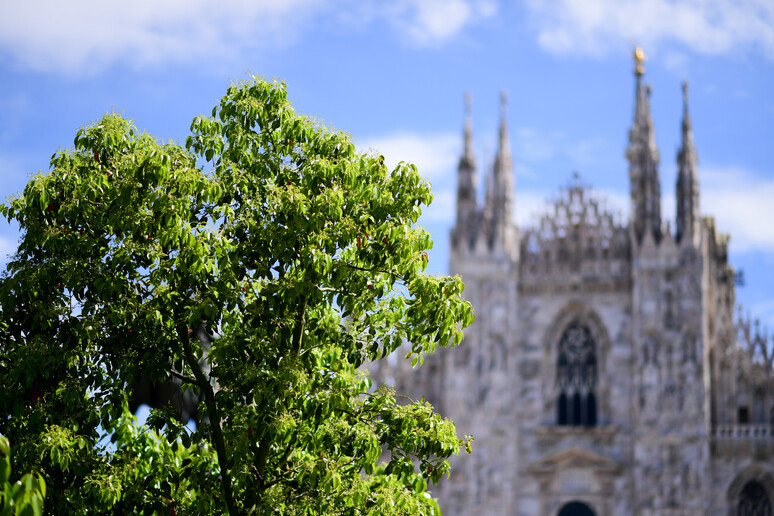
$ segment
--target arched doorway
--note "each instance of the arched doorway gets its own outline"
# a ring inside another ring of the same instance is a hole
[[[753,480],[747,482],[742,489],[738,503],[736,516],[772,516],[772,506],[765,488],[760,482]]]
[[[594,511],[587,505],[581,502],[570,502],[562,507],[559,512],[557,516],[595,516]]]

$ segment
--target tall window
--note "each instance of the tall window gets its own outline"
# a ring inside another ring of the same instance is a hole
[[[595,394],[595,388],[597,381],[597,363],[595,342],[589,328],[575,321],[566,328],[559,342],[557,364],[557,385],[559,393],[557,400],[557,421],[558,425],[583,426],[595,426],[597,422],[597,402]]]
[[[772,507],[767,493],[763,485],[756,481],[748,481],[742,490],[736,514],[738,516],[772,516]]]

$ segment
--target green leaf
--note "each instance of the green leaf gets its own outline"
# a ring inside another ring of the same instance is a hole
[[[433,245],[426,232],[412,225],[432,195],[415,167],[403,164],[390,173],[377,157],[357,154],[351,138],[295,113],[284,84],[256,79],[231,86],[210,117],[195,117],[184,147],[142,134],[121,117],[112,113],[78,132],[73,149],[58,154],[50,172],[31,181],[21,198],[0,208],[22,228],[19,252],[0,285],[2,357],[0,400],[7,399],[11,417],[2,430],[21,451],[18,456],[25,471],[51,471],[48,487],[36,473],[8,490],[42,502],[49,512],[110,514],[122,507],[138,513],[169,512],[171,504],[179,514],[265,513],[290,507],[298,514],[345,514],[367,502],[384,515],[438,513],[426,487],[445,473],[442,461],[461,448],[453,424],[440,418],[424,403],[397,404],[395,391],[372,385],[358,368],[367,359],[379,360],[410,342],[412,366],[420,367],[427,352],[462,341],[462,328],[474,318],[457,279],[425,277],[426,251]],[[141,428],[126,408],[130,395],[159,403]],[[195,407],[199,424],[191,434],[180,421],[180,406]],[[429,475],[416,475],[413,464],[432,463],[436,469]],[[387,465],[376,465],[384,446],[395,458]],[[46,213],[51,195],[57,198],[56,218]],[[205,326],[214,338],[200,340],[194,330]],[[0,438],[3,458],[11,453]]]

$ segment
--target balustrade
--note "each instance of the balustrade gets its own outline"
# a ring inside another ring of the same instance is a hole
[[[711,437],[714,439],[760,439],[767,440],[774,439],[774,425],[764,424],[724,424],[714,426],[711,431]]]

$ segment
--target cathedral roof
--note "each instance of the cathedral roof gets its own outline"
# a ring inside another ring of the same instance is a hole
[[[541,277],[540,283],[546,284],[546,278],[565,284],[568,275],[586,283],[599,281],[608,282],[628,275],[629,268],[630,244],[626,225],[622,222],[620,214],[616,215],[606,208],[605,202],[597,197],[590,188],[583,184],[576,173],[568,186],[561,190],[558,199],[551,203],[535,227],[527,229],[522,233],[521,254],[524,282]]]

